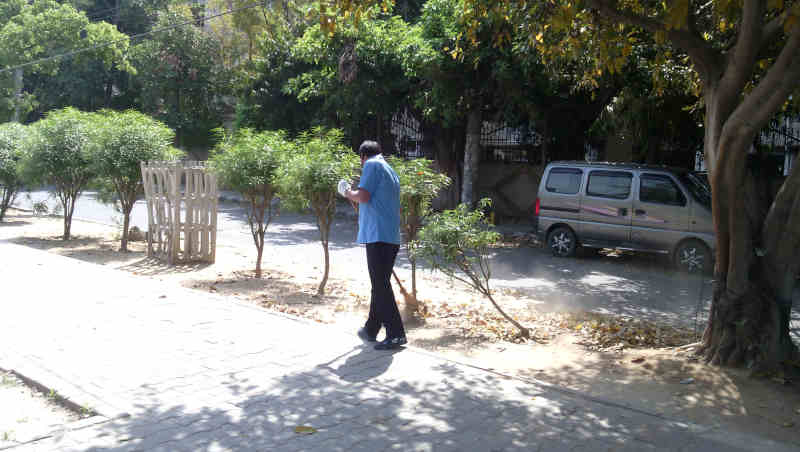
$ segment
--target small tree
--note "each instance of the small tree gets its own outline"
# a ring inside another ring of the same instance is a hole
[[[261,264],[263,253],[265,233],[269,224],[278,213],[273,204],[277,191],[276,181],[279,167],[289,154],[290,143],[283,132],[264,132],[258,133],[250,129],[242,129],[232,136],[226,137],[214,150],[210,160],[214,169],[219,175],[223,184],[241,194],[248,203],[247,217],[254,243],[257,249],[257,258],[255,272],[257,278],[261,278],[262,274]]]
[[[26,127],[18,123],[12,122],[10,123],[0,124],[0,222],[2,221],[7,210],[11,205],[22,187],[23,181],[21,169],[21,163],[23,155],[22,145],[26,132]]]
[[[93,176],[88,153],[91,137],[89,125],[92,121],[89,113],[84,113],[72,108],[51,111],[45,118],[38,121],[31,126],[29,139],[25,141],[27,156],[26,173],[33,181],[51,185],[62,206],[64,218],[64,240],[69,240],[71,235],[71,222],[76,202]]]
[[[435,198],[441,189],[449,185],[451,181],[449,177],[433,169],[431,161],[425,158],[406,160],[389,156],[388,162],[396,171],[400,180],[401,223],[402,229],[405,233],[404,238],[404,244],[408,252],[411,269],[411,298],[406,301],[412,305],[408,307],[413,311],[419,311],[419,304],[417,299],[416,278],[416,259],[410,248],[416,239],[424,217],[429,214],[431,201]]]
[[[489,225],[485,220],[483,210],[491,204],[490,200],[485,198],[480,201],[477,209],[471,212],[466,204],[461,204],[455,209],[429,216],[427,224],[419,232],[418,238],[411,248],[413,255],[425,259],[434,271],[438,270],[449,276],[470,286],[489,299],[498,312],[518,329],[523,339],[530,336],[529,330],[505,313],[493,298],[490,286],[491,271],[488,253],[489,246],[499,240],[499,233],[489,229]]]
[[[339,180],[353,178],[359,166],[359,158],[342,143],[342,132],[336,129],[327,130],[316,128],[310,132],[303,133],[294,143],[293,155],[281,165],[279,186],[282,201],[286,201],[288,207],[297,210],[311,209],[315,216],[324,253],[324,271],[323,278],[318,288],[317,296],[323,296],[328,277],[330,264],[328,244],[331,226],[336,208],[336,185]]]
[[[144,190],[141,173],[141,162],[174,159],[182,153],[171,146],[174,135],[172,130],[160,122],[144,114],[134,111],[119,112],[111,111],[101,111],[99,115],[93,116],[92,139],[89,147],[93,171],[98,176],[100,200],[119,203],[119,210],[124,216],[120,251],[127,251],[128,233],[130,222],[130,214],[136,201],[144,196]]]

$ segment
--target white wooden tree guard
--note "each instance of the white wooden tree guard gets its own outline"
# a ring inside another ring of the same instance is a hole
[[[190,161],[158,161],[154,162],[142,162],[141,167],[148,212],[148,257],[155,257],[172,265],[176,263],[199,262],[213,263],[215,259],[218,192],[216,174],[206,170],[204,162]]]

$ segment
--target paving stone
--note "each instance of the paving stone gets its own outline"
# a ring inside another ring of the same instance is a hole
[[[352,332],[276,315],[247,304],[27,248],[0,242],[0,255],[16,265],[4,267],[2,277],[15,283],[5,285],[4,307],[15,316],[0,316],[0,343],[16,344],[0,351],[0,367],[19,368],[77,403],[90,405],[110,420],[13,448],[13,452],[50,451],[264,451],[377,452],[390,450],[447,452],[454,451],[709,450],[795,450],[790,446],[747,435],[734,435],[711,428],[678,423],[531,382],[503,377],[416,351],[412,346],[398,353],[379,353],[363,345]],[[40,269],[46,268],[51,281],[31,297],[28,291]],[[295,433],[295,426],[312,425],[318,432],[306,436]]]

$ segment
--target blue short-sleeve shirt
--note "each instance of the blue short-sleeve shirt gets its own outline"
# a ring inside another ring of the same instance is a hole
[[[359,189],[364,189],[370,193],[370,201],[359,205],[359,227],[357,239],[358,243],[365,243],[384,242],[400,245],[400,186],[398,176],[381,154],[368,158],[363,167],[359,185]]]

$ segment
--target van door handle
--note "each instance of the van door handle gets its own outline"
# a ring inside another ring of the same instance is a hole
[[[626,208],[619,208],[618,211],[618,215],[622,217],[624,217],[628,215],[628,209]]]
[[[635,215],[640,216],[645,215],[646,213],[646,211],[641,209],[635,209],[634,211]]]

